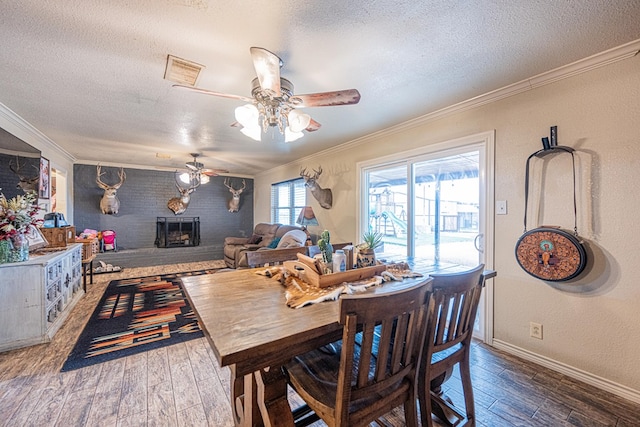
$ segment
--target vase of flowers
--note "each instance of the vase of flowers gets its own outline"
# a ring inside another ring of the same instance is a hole
[[[29,245],[26,236],[29,227],[37,225],[40,220],[36,219],[36,215],[39,209],[37,205],[37,196],[35,192],[30,191],[22,195],[18,195],[11,199],[7,199],[0,191],[0,263],[28,261],[29,255]]]

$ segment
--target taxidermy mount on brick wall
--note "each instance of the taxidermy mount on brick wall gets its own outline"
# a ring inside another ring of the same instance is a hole
[[[227,206],[229,212],[238,212],[240,205],[240,196],[243,191],[246,187],[246,183],[244,179],[242,181],[242,187],[239,189],[234,189],[231,184],[228,178],[224,180],[224,185],[228,188],[232,195],[232,198],[228,200]]]
[[[100,202],[100,208],[103,214],[118,214],[120,203],[116,195],[117,191],[125,181],[126,175],[122,167],[118,173],[119,182],[113,185],[109,185],[102,182],[101,176],[105,174],[101,172],[101,166],[97,164],[97,173],[96,182],[101,189],[105,190]]]

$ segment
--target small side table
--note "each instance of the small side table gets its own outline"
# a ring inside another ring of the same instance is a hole
[[[88,258],[82,260],[83,287],[84,292],[86,293],[87,277],[87,269],[89,269],[90,284],[93,284],[93,262],[95,259],[97,255],[94,254]]]

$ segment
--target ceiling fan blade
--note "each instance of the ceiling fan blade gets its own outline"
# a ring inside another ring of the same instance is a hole
[[[311,132],[319,130],[321,126],[321,124],[316,121],[312,119],[311,120],[309,126],[305,129],[306,131]]]
[[[217,176],[220,174],[225,173],[229,173],[229,171],[228,170],[220,169],[205,169],[200,172],[203,174],[209,176]]]
[[[360,93],[355,89],[351,89],[345,90],[299,95],[295,95],[288,101],[296,107],[312,107],[329,106],[350,105],[357,104],[360,99]]]
[[[282,65],[282,60],[275,54],[265,49],[257,47],[251,47],[250,50],[258,80],[262,89],[271,91],[274,95],[272,96],[281,97],[280,74],[280,68]]]
[[[250,103],[254,101],[253,99],[244,96],[222,93],[213,91],[184,85],[174,84],[173,87],[181,88],[182,89],[186,89],[197,92],[205,94],[210,95],[227,98],[241,100]]]

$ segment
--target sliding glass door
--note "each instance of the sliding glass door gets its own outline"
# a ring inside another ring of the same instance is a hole
[[[382,234],[384,244],[378,251],[378,258],[413,257],[422,264],[426,263],[445,268],[452,264],[471,267],[488,262],[487,255],[493,251],[487,251],[487,228],[493,226],[486,220],[493,217],[493,208],[485,203],[493,197],[492,183],[487,180],[487,164],[491,156],[487,155],[487,150],[493,151],[493,133],[488,133],[401,154],[360,165],[361,188],[362,194],[360,231],[372,230]],[[477,336],[484,336],[485,320],[481,314],[477,323]],[[481,304],[480,311],[484,312]]]

